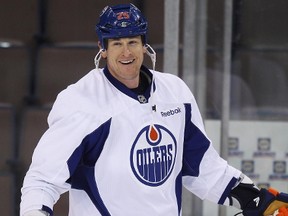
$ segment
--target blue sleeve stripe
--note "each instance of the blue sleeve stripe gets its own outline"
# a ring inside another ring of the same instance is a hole
[[[192,123],[191,113],[192,107],[191,109],[191,104],[185,104],[185,131],[184,140],[183,161],[183,165],[182,172],[183,176],[187,175],[192,176],[199,176],[199,167],[205,153],[209,147],[210,143],[208,139],[196,125]]]
[[[95,180],[95,165],[102,151],[110,131],[111,119],[104,123],[91,133],[86,136],[81,143],[75,150],[70,157],[67,162],[70,174],[70,178],[66,182],[70,184],[72,188],[85,191],[93,203],[100,213],[104,216],[110,216],[109,212],[104,204],[98,189],[97,183]]]
[[[178,210],[178,215],[180,215],[182,207],[182,178],[181,171],[176,178],[175,187],[175,191],[177,200]]]
[[[237,178],[233,177],[227,186],[222,195],[220,199],[219,200],[218,204],[219,204],[223,205],[226,199],[229,195],[231,191],[231,190],[235,185],[237,181]]]
[[[51,209],[48,207],[44,205],[43,205],[41,210],[46,212],[49,213],[50,216],[53,216],[53,212],[52,209]]]

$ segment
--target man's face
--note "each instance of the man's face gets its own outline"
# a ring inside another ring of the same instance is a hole
[[[122,38],[112,39],[108,39],[108,43],[107,50],[102,53],[102,57],[107,58],[107,66],[111,74],[117,79],[128,87],[133,88],[137,87],[139,82],[139,78],[140,68],[143,62],[144,54],[146,50],[142,43],[141,36],[135,36],[137,37]]]

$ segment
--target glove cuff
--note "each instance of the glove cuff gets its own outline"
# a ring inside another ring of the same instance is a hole
[[[260,216],[267,215],[266,213],[268,213],[273,214],[275,210],[277,210],[271,203],[276,200],[275,191],[273,191],[273,193],[270,192],[266,189],[260,189],[260,191],[259,196],[256,197],[251,200],[243,210],[243,215],[246,216]]]

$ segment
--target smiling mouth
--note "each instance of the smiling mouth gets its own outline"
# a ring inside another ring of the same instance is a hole
[[[130,60],[125,60],[119,61],[120,63],[126,65],[130,64],[134,62],[134,59]]]

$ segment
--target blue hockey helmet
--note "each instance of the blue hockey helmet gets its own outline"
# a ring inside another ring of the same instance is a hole
[[[141,12],[137,7],[130,3],[131,4],[124,4],[116,5],[111,7],[107,5],[103,10],[100,15],[99,23],[96,26],[96,30],[99,40],[101,44],[102,48],[106,49],[105,40],[106,39],[128,37],[138,36],[141,35],[144,44],[146,44],[147,34],[147,28],[148,24],[145,18]]]

